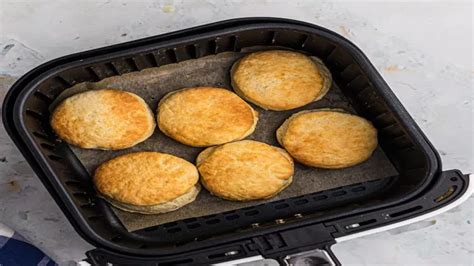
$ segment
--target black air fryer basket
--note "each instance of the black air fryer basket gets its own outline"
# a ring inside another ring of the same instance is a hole
[[[329,247],[338,241],[365,232],[375,231],[443,208],[465,197],[470,179],[456,170],[442,171],[440,159],[436,151],[367,58],[355,45],[336,33],[311,24],[284,19],[250,18],[220,22],[67,56],[46,63],[29,72],[16,82],[7,95],[3,107],[3,121],[10,136],[79,234],[97,248],[87,253],[90,263],[101,265],[112,264],[166,265],[183,264],[210,264],[251,257],[276,259],[281,263],[292,264],[296,258],[307,256],[320,257],[337,262]],[[262,45],[292,48],[321,58],[331,71],[335,84],[340,88],[359,114],[372,122],[379,132],[380,146],[398,171],[398,176],[353,185],[204,217],[193,218],[130,232],[125,229],[107,204],[95,196],[90,177],[80,162],[65,143],[58,140],[49,127],[49,106],[61,92],[75,84],[86,81],[97,81],[107,77],[183,61],[228,51],[239,51],[243,48]]]

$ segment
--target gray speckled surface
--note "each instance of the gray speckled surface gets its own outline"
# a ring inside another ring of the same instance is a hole
[[[444,169],[456,168],[468,173],[473,171],[473,101],[472,2],[397,2],[384,3],[353,1],[349,2],[281,1],[102,1],[17,1],[1,0],[0,5],[0,74],[17,77],[41,63],[62,55],[229,18],[252,16],[272,16],[293,18],[319,24],[346,36],[364,51],[441,154]],[[332,248],[344,265],[386,265],[390,264],[409,265],[473,265],[474,218],[473,209],[474,201],[472,196],[466,203],[448,212],[419,223],[338,244]],[[84,252],[92,247],[77,235],[15,147],[2,128],[0,132],[0,222],[14,228],[58,261],[78,260],[84,257]],[[13,78],[1,77],[0,92],[3,97]]]

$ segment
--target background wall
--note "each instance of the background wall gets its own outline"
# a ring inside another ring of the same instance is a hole
[[[232,1],[89,1],[85,0],[67,1],[14,1],[0,0],[0,94],[2,98],[15,78],[41,63],[59,56],[230,18],[257,16],[283,17],[306,21],[329,28],[347,37],[364,51],[429,138],[439,150],[445,169],[456,168],[468,173],[473,172],[473,80],[474,76],[472,46],[473,42],[472,7],[471,1],[446,1],[442,2],[420,1],[414,2],[398,1],[385,3],[374,1]],[[340,244],[333,248],[344,264],[419,264],[474,265],[473,201],[472,197],[463,205],[433,219],[412,225]],[[0,129],[0,222],[14,228],[59,261],[76,260],[83,258],[85,250],[92,248],[76,234],[4,132]]]

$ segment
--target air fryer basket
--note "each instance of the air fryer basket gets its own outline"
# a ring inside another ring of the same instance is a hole
[[[447,204],[463,194],[467,186],[467,178],[455,171],[442,173],[439,156],[418,127],[362,52],[346,39],[331,31],[306,23],[280,19],[260,19],[253,18],[226,21],[63,57],[47,63],[33,70],[21,78],[8,93],[3,108],[3,119],[8,132],[79,234],[100,249],[88,255],[99,265],[114,259],[103,254],[112,254],[123,262],[140,259],[173,263],[207,263],[259,254],[278,257],[287,252],[327,246],[335,242],[333,238],[399,221]],[[125,230],[107,204],[95,197],[89,175],[67,145],[58,141],[49,127],[48,107],[61,92],[75,84],[86,81],[97,81],[107,77],[220,53],[260,45],[282,46],[302,51],[321,58],[331,71],[334,81],[348,98],[358,113],[371,121],[378,130],[380,145],[400,174],[395,177],[373,181],[204,217],[193,218],[131,232]]]

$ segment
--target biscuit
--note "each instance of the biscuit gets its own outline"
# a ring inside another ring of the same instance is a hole
[[[247,201],[271,198],[287,187],[291,184],[294,171],[294,166],[292,158],[283,149],[266,144],[261,142],[249,140],[243,140],[213,147],[208,148],[201,152],[197,158],[196,162],[201,178],[201,184],[212,194],[227,200],[240,201]]]
[[[288,152],[294,159],[306,165],[315,167],[337,169],[352,166],[361,163],[369,158],[377,146],[377,131],[370,122],[361,117],[347,113],[339,109],[316,109],[299,112],[293,115],[284,122],[277,131],[277,140]]]
[[[250,54],[244,57],[235,63],[231,70],[231,80],[234,91],[243,98],[265,109],[274,110],[287,110],[297,108],[318,100],[322,98],[330,88],[332,80],[331,75],[329,71],[320,60],[314,57],[309,57],[297,52],[282,50],[274,50],[270,51],[263,51]]]
[[[163,153],[155,152],[135,152],[116,157],[100,165],[96,170],[93,179],[96,188],[100,196],[118,208],[131,212],[135,212],[147,214],[170,212],[194,201],[200,190],[198,171],[193,164],[185,160],[175,156]]]
[[[103,89],[101,90],[93,90],[77,94],[70,97],[61,102],[55,109],[52,114],[50,122],[53,129],[60,138],[73,145],[87,149],[94,149],[113,150],[129,148],[145,140],[152,135],[155,127],[153,113],[143,99],[136,95],[129,92],[111,89]]]
[[[160,101],[157,112],[157,119],[158,125],[161,131],[168,136],[184,144],[192,146],[202,147],[221,144],[242,139],[251,134],[255,129],[258,119],[258,113],[248,104],[234,93],[226,89],[209,87],[197,87],[195,88],[187,88],[172,92],[168,94]]]

